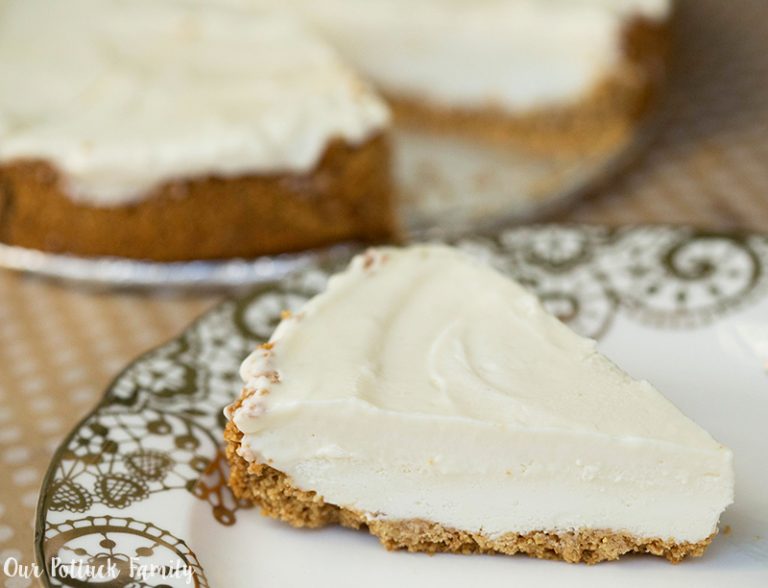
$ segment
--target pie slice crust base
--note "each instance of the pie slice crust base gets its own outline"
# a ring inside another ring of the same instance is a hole
[[[657,538],[645,538],[611,530],[581,529],[577,531],[557,532],[542,530],[523,534],[511,533],[492,538],[484,535],[445,527],[437,523],[418,519],[398,520],[379,520],[357,511],[328,503],[316,493],[295,488],[286,474],[266,464],[256,462],[250,463],[238,454],[242,434],[231,421],[225,428],[226,452],[231,468],[229,484],[237,498],[252,502],[260,507],[262,514],[301,528],[316,528],[335,523],[350,528],[367,530],[378,538],[388,550],[405,549],[412,552],[473,554],[477,553],[524,554],[537,558],[592,564],[616,559],[628,553],[644,553],[662,557],[673,563],[678,563],[687,557],[698,557],[702,555],[716,533],[697,543],[679,542]]]

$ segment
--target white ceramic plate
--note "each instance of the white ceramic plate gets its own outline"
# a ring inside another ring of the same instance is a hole
[[[311,265],[290,279],[264,286],[242,299],[226,302],[200,319],[180,337],[138,359],[114,381],[101,404],[76,428],[56,453],[45,482],[39,507],[37,555],[48,571],[46,586],[84,585],[62,577],[62,564],[52,574],[52,564],[82,563],[82,571],[95,573],[97,565],[114,564],[90,583],[105,586],[190,586],[181,571],[194,570],[192,585],[221,588],[366,587],[566,586],[570,587],[697,586],[765,587],[768,581],[768,240],[765,236],[700,233],[688,228],[643,227],[618,230],[556,226],[510,230],[493,239],[463,240],[460,245],[535,289],[547,306],[583,334],[598,338],[601,349],[633,375],[649,379],[686,413],[735,451],[737,499],[721,518],[722,532],[703,558],[672,565],[655,557],[635,556],[591,567],[530,559],[525,557],[436,555],[387,552],[369,534],[334,528],[310,531],[293,529],[237,504],[224,483],[227,467],[221,456],[222,408],[239,393],[237,366],[258,341],[268,338],[283,309],[294,309],[323,287],[331,266]],[[174,567],[141,579],[139,565]]]

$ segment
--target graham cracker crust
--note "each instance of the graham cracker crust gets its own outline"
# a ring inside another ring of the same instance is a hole
[[[346,240],[381,241],[395,237],[394,201],[390,172],[390,151],[387,136],[380,135],[359,146],[351,146],[341,141],[330,143],[316,168],[307,174],[248,175],[234,178],[208,177],[182,179],[161,185],[134,204],[111,207],[100,207],[76,202],[68,196],[59,173],[49,162],[33,160],[0,165],[0,242],[55,253],[69,253],[84,256],[107,256],[164,261],[247,257],[308,249]]]
[[[373,519],[360,512],[330,504],[314,492],[295,488],[285,474],[265,464],[248,462],[237,453],[243,435],[230,421],[225,428],[226,454],[231,466],[229,484],[236,497],[251,501],[260,507],[262,514],[285,522],[298,528],[316,528],[331,524],[370,531],[389,550],[405,549],[411,552],[475,554],[523,554],[537,558],[591,564],[618,559],[622,554],[643,553],[663,557],[675,564],[687,557],[700,557],[714,538],[714,534],[699,543],[677,542],[655,538],[642,538],[609,530],[587,529],[571,532],[548,532],[544,530],[522,534],[512,533],[496,538],[445,527],[439,524],[419,519],[391,521]]]
[[[670,36],[669,23],[636,18],[626,23],[622,39],[624,59],[616,71],[612,72],[585,97],[576,103],[555,107],[542,107],[518,114],[511,114],[492,104],[482,110],[444,107],[414,97],[393,95],[386,96],[398,122],[406,128],[422,129],[490,144],[520,148],[534,153],[573,155],[600,153],[613,149],[627,139],[657,102],[662,91],[666,75]]]

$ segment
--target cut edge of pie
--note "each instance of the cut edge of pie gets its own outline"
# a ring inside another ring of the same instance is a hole
[[[375,518],[366,513],[328,503],[314,491],[305,491],[294,486],[286,474],[268,465],[256,462],[249,463],[238,452],[243,435],[231,421],[225,427],[226,454],[231,467],[229,479],[230,486],[236,498],[257,504],[262,514],[298,528],[317,528],[334,524],[358,530],[365,530],[377,537],[386,549],[428,553],[489,554],[495,553],[508,555],[523,554],[536,558],[577,563],[594,564],[618,559],[624,555],[634,553],[660,556],[675,564],[688,557],[701,557],[717,533],[697,542],[678,542],[668,539],[640,537],[619,531],[598,529],[582,529],[575,531],[553,531],[544,529],[523,534],[509,533],[497,538],[446,527],[438,523],[419,519],[397,520],[383,520]],[[232,407],[239,408],[241,400]]]

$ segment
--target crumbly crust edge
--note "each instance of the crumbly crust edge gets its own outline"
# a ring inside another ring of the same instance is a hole
[[[643,538],[610,530],[588,529],[565,532],[536,531],[523,534],[511,533],[493,538],[484,535],[445,527],[437,523],[418,519],[400,520],[381,520],[360,512],[328,503],[314,491],[307,491],[296,488],[286,474],[266,464],[246,461],[238,452],[243,434],[230,421],[225,428],[226,454],[231,467],[229,485],[237,498],[251,501],[259,506],[263,515],[278,519],[298,528],[316,528],[335,523],[350,528],[367,530],[378,538],[387,549],[430,553],[445,552],[465,554],[492,553],[512,555],[520,553],[537,558],[591,564],[613,560],[630,553],[643,553],[663,557],[673,563],[678,563],[687,557],[700,557],[717,533],[697,543],[679,542],[657,538]]]
[[[390,171],[390,136],[383,131],[356,145],[337,139],[329,142],[321,159],[311,171],[303,173],[276,170],[272,173],[254,173],[231,177],[214,175],[181,177],[159,184],[135,202],[113,206],[103,206],[80,202],[69,193],[64,172],[45,159],[21,159],[0,163],[0,243],[42,251],[88,257],[106,256],[157,261],[178,261],[246,258],[318,248],[346,241],[381,242],[401,238],[394,201],[395,194]]]

